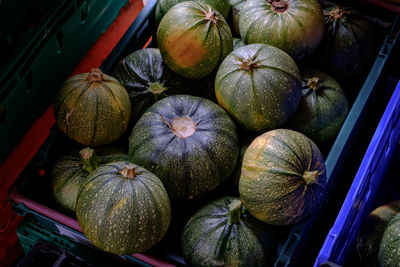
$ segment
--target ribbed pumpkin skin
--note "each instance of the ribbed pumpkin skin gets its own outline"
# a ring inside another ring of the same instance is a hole
[[[221,64],[218,70],[215,83],[215,90],[217,101],[238,123],[242,127],[247,130],[254,131],[266,131],[278,127],[287,121],[294,113],[297,107],[301,97],[301,90],[300,73],[296,64],[288,54],[281,50],[275,47],[263,44],[252,44],[238,48],[228,55]],[[258,66],[252,67],[248,70],[242,67],[245,61],[250,59]]]
[[[241,39],[237,38],[233,38],[233,50],[237,50],[236,49],[241,47],[245,45],[245,44]]]
[[[97,81],[91,82],[87,80],[89,73],[82,73],[73,76],[66,80],[55,96],[53,107],[55,118],[58,126],[67,136],[81,144],[88,146],[97,146],[109,144],[118,139],[125,130],[129,122],[131,114],[131,107],[128,94],[123,86],[113,77],[103,74],[102,81]]]
[[[102,250],[116,254],[131,254],[148,250],[160,241],[168,229],[171,217],[171,209],[168,196],[160,179],[146,169],[126,161],[119,161],[102,165],[89,175],[78,196],[76,209],[78,222],[85,236],[96,246]],[[120,172],[125,167],[134,167],[137,175],[133,178],[126,178]]]
[[[399,253],[400,241],[400,215],[399,212],[396,216],[391,219],[386,228],[382,237],[382,238],[379,250],[379,267],[396,267],[400,266],[400,257]]]
[[[233,34],[236,36],[240,36],[239,22],[239,18],[240,12],[243,7],[246,3],[246,0],[230,0],[231,10],[231,22],[232,26],[231,26]]]
[[[243,209],[242,213],[237,222],[231,223],[229,215],[229,205],[234,201],[239,201],[239,198],[228,197],[224,197],[208,204],[199,210],[187,223],[182,233],[181,239],[183,254],[190,267],[191,266],[271,266],[275,258],[276,244],[271,233],[268,230],[268,226],[255,219]]]
[[[176,95],[162,99],[149,108],[133,128],[129,141],[129,156],[131,161],[148,169],[161,179],[170,197],[174,199],[184,199],[193,198],[208,193],[229,177],[234,169],[238,155],[238,138],[235,125],[223,109],[209,100],[193,96],[183,95]],[[196,129],[193,134],[185,138],[177,137],[169,126],[175,118],[191,118],[196,125]]]
[[[376,208],[370,213],[363,223],[358,234],[356,244],[357,254],[362,265],[366,267],[379,267],[379,261],[378,257],[380,244],[385,230],[390,221],[400,212],[400,200],[397,200]]]
[[[185,89],[185,80],[181,77],[169,70],[163,62],[158,48],[147,48],[138,50],[127,56],[118,63],[113,72],[113,76],[127,89],[131,103],[131,108],[132,112],[131,119],[137,121],[145,111],[149,107],[158,100],[170,95],[183,93]]]
[[[232,51],[232,36],[230,28],[223,17],[210,6],[201,2],[193,1],[186,1],[173,6],[160,22],[157,32],[157,42],[163,59],[166,65],[173,71],[185,78],[198,79],[204,78],[216,69],[225,56]],[[210,14],[216,12],[213,18],[216,22],[207,18],[207,14]]]
[[[326,27],[324,37],[315,52],[315,58],[319,68],[325,71],[331,75],[343,86],[347,84],[353,84],[357,81],[363,80],[373,61],[377,51],[377,38],[374,34],[375,29],[373,24],[357,11],[347,7],[333,5],[324,9],[324,15]],[[345,12],[341,17],[336,17],[328,14],[336,9],[340,9]]]
[[[255,217],[264,222],[275,225],[292,225],[305,219],[311,214],[321,199],[326,185],[326,177],[324,160],[317,146],[308,138],[302,134],[291,130],[283,129],[277,129],[265,133],[259,136],[250,144],[245,153],[242,166],[242,171],[239,183],[239,189],[240,197],[248,211]],[[314,178],[307,184],[303,177],[306,172],[315,174]]]
[[[78,151],[72,151],[57,160],[51,171],[51,185],[53,198],[63,211],[71,215],[75,216],[76,208],[76,201],[80,186],[85,180],[89,173],[88,171],[84,169],[84,165]],[[122,149],[114,148],[115,147],[105,148],[103,147],[96,150],[96,156],[99,164],[103,164],[109,162],[123,159],[127,160],[128,156],[122,153]]]
[[[301,71],[302,81],[302,96],[298,107],[295,113],[289,120],[286,127],[302,133],[309,137],[319,146],[327,144],[336,137],[345,120],[348,113],[348,101],[341,87],[334,78],[323,72],[316,69],[312,69],[308,68]],[[318,82],[313,84],[311,78]]]
[[[270,1],[264,0],[248,0],[241,11],[239,19],[239,25],[241,37],[246,44],[257,43],[263,43],[278,47],[286,52],[296,60],[304,58],[311,54],[321,41],[324,33],[324,24],[322,8],[317,0],[283,0],[288,4],[288,8],[282,12],[275,11]]]
[[[230,10],[230,6],[228,0],[158,0],[156,10],[157,10],[156,15],[156,21],[159,22],[168,11],[175,5],[181,2],[186,1],[197,1],[208,4],[214,8],[225,18],[227,18]]]

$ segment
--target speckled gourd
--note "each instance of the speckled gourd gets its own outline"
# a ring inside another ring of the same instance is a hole
[[[348,103],[346,95],[337,81],[332,77],[326,73],[314,68],[304,68],[301,70],[302,90],[302,97],[294,115],[289,120],[284,126],[302,133],[309,137],[319,146],[327,145],[332,142],[337,135],[343,124],[348,114]]]
[[[131,113],[131,107],[128,94],[123,86],[114,78],[108,75],[102,73],[100,69],[93,69],[88,73],[83,73],[74,75],[66,80],[55,96],[53,105],[53,109],[57,125],[67,136],[81,144],[88,146],[99,146],[109,144],[117,140],[126,129],[130,119]]]
[[[301,78],[299,70],[293,59],[286,53],[280,49],[269,45],[261,44],[253,44],[240,47],[229,54],[223,61],[218,69],[215,82],[215,92],[218,103],[228,112],[241,127],[247,130],[262,132],[276,128],[280,126],[288,120],[294,113],[300,101],[301,95]]]
[[[241,176],[239,182],[239,188],[240,198],[249,212],[258,219],[264,222],[275,225],[293,225],[308,218],[321,200],[326,186],[326,173],[324,159],[320,151],[313,141],[304,135],[295,131],[286,129],[275,129],[258,136],[247,149],[243,159]]]
[[[229,2],[231,6],[230,14],[231,20],[231,28],[234,35],[235,36],[240,36],[239,22],[240,12],[243,7],[246,3],[246,0],[229,0]]]
[[[233,47],[231,30],[222,15],[209,5],[198,1],[185,1],[173,6],[163,18],[160,23],[157,30],[157,42],[163,59],[165,63],[170,69],[183,77],[193,79],[200,79],[205,77],[214,71],[218,66],[226,55],[232,51]]]
[[[187,223],[183,230],[181,237],[181,243],[183,254],[187,262],[191,266],[272,266],[276,256],[277,243],[271,227],[257,220],[247,212],[239,198],[233,197],[223,197],[207,204],[194,214]]]
[[[52,168],[51,173],[51,186],[53,198],[62,211],[75,217],[77,196],[81,185],[85,180],[87,176],[102,164],[116,160],[127,159],[127,155],[124,154],[122,150],[117,147],[111,146],[96,148],[96,151],[88,147],[84,148],[79,151],[73,150],[60,158],[56,162]]]
[[[235,166],[239,151],[238,138],[235,125],[226,112],[219,106],[213,102],[203,98],[186,95],[175,95],[163,99],[157,102],[148,109],[134,127],[129,140],[129,156],[131,161],[148,169],[161,179],[170,197],[174,199],[190,199],[205,195],[214,189],[230,176]]]
[[[169,226],[171,218],[171,208],[168,194],[159,178],[144,168],[127,161],[117,161],[100,166],[88,176],[79,193],[77,200],[76,211],[78,222],[85,236],[97,247],[105,251],[116,254],[131,254],[148,250],[159,242],[165,234]]]
[[[246,44],[259,43],[265,43],[279,48],[283,50],[296,60],[305,58],[311,54],[319,44],[323,37],[325,27],[322,8],[318,0],[248,0],[240,12],[239,21],[239,25],[241,37]]]

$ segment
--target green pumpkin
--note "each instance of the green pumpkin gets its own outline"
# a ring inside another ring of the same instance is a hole
[[[102,164],[116,160],[127,159],[127,155],[123,154],[123,150],[116,147],[104,147],[96,148],[97,154],[94,149],[88,147],[78,151],[73,150],[73,151],[62,156],[54,165],[51,171],[51,185],[53,198],[62,211],[70,215],[75,216],[76,208],[76,201],[80,186],[85,180],[87,176]]]
[[[181,237],[181,243],[183,254],[189,266],[272,266],[276,256],[276,251],[277,247],[271,230],[269,226],[260,222],[250,215],[246,211],[239,198],[228,197],[224,197],[209,203],[203,207],[192,216],[184,228]]]
[[[126,161],[117,161],[100,166],[88,176],[80,191],[77,199],[76,212],[78,222],[84,235],[97,247],[105,251],[116,254],[131,254],[146,251],[158,243],[164,236],[169,226],[171,218],[171,207],[167,192],[159,178],[147,170],[141,167]]]
[[[241,47],[245,45],[245,44],[241,39],[237,38],[233,38],[233,50],[237,50],[236,49]]]
[[[112,74],[126,89],[129,95],[132,113],[131,118],[136,122],[142,115],[147,108],[148,108],[158,100],[170,95],[177,94],[184,92],[188,86],[187,85],[187,81],[170,70],[166,66],[163,62],[159,49],[155,48],[147,48],[135,51],[118,62]]]
[[[378,254],[379,264],[380,267],[396,267],[400,266],[400,257],[399,253],[400,241],[400,215],[398,212],[397,215],[392,218],[389,222],[383,234],[380,245]]]
[[[240,198],[249,212],[258,219],[264,222],[275,225],[293,225],[308,218],[314,211],[320,201],[326,186],[326,172],[323,156],[313,141],[301,133],[286,129],[276,129],[258,136],[247,149],[243,159],[241,176],[239,182],[239,188]]]
[[[114,78],[108,75],[102,73],[100,69],[93,69],[88,73],[76,74],[65,81],[63,85],[59,90],[54,98],[53,109],[57,125],[68,137],[83,145],[90,146],[99,146],[109,144],[115,141],[120,137],[127,127],[131,116],[131,107],[128,94],[124,87]]]
[[[322,7],[317,0],[247,0],[240,13],[239,21],[239,25],[241,37],[246,44],[257,43],[263,43],[278,47],[286,52],[296,60],[304,58],[311,54],[321,41],[324,33],[325,24],[324,24]]]
[[[232,32],[233,32],[235,36],[240,36],[239,21],[240,12],[243,7],[246,3],[246,0],[229,0],[229,2],[231,6],[231,10],[230,14],[231,20],[231,24]]]
[[[212,73],[218,66],[226,55],[230,53],[233,48],[233,44],[231,31],[223,16],[209,5],[196,1],[186,1],[176,5],[171,8],[161,21],[157,30],[157,42],[163,59],[165,63],[170,69],[183,77],[193,79],[201,79]]]
[[[230,10],[230,6],[228,0],[158,0],[156,8],[156,22],[160,22],[164,15],[175,5],[181,2],[186,1],[197,1],[208,4],[214,8],[217,11],[225,18],[227,18]]]
[[[319,146],[323,146],[329,144],[334,140],[342,126],[348,114],[348,101],[341,87],[334,78],[324,72],[310,68],[306,68],[301,71],[302,87],[302,96],[298,107],[294,115],[290,118],[285,127],[302,133],[309,137]]]
[[[133,128],[129,141],[129,156],[131,161],[148,169],[161,179],[171,199],[191,199],[206,194],[214,189],[230,176],[235,166],[239,151],[237,134],[235,125],[223,109],[211,101],[203,98],[186,95],[176,95],[162,99],[149,108]]]
[[[218,103],[229,113],[242,128],[252,131],[266,131],[279,127],[289,119],[294,113],[299,103],[301,96],[301,85],[299,69],[293,59],[286,53],[278,48],[263,44],[252,44],[238,48],[228,55],[221,64],[216,75],[215,88],[215,92]]]

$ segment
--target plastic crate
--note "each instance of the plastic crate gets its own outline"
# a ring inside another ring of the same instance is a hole
[[[339,264],[345,263],[346,258],[354,247],[354,242],[362,224],[365,219],[373,209],[395,199],[389,199],[394,196],[393,191],[400,192],[400,186],[396,179],[398,179],[400,145],[399,141],[400,135],[400,82],[399,82],[371,141],[346,198],[333,226],[328,234],[317,258],[314,266],[318,266],[325,262],[333,262]],[[398,188],[392,188],[396,186],[397,184]],[[397,154],[393,153],[397,150]]]
[[[121,266],[150,266],[140,261],[131,261],[119,256],[107,253],[93,247],[86,246],[76,241],[65,235],[50,230],[40,223],[33,217],[28,215],[21,222],[16,231],[21,245],[26,255],[18,265],[19,266],[25,266],[33,260],[40,261],[42,257],[36,255],[39,253],[51,254],[49,255],[53,260],[55,265],[48,265],[44,264],[50,258],[46,257],[44,263],[37,262],[38,265],[28,265],[31,266],[68,266],[67,263],[76,263],[76,266],[110,266],[114,265]],[[38,243],[42,245],[35,247]]]
[[[386,33],[379,52],[369,74],[361,88],[357,97],[352,104],[350,111],[342,128],[327,154],[326,160],[328,187],[322,201],[313,214],[307,221],[296,225],[290,228],[280,244],[275,266],[310,266],[314,261],[320,247],[314,243],[315,233],[309,234],[312,228],[323,223],[325,228],[331,225],[330,221],[322,219],[325,213],[330,212],[336,216],[337,212],[326,207],[337,185],[341,180],[352,179],[356,173],[356,169],[350,169],[361,162],[362,156],[373,134],[373,129],[377,125],[389,98],[393,91],[393,87],[388,88],[386,93],[383,93],[385,86],[383,77],[385,72],[385,67],[399,36],[398,29],[398,16],[378,9],[373,9],[390,21],[391,27]],[[57,211],[57,207],[53,205],[45,186],[49,187],[48,183],[49,159],[55,158],[51,151],[58,151],[53,146],[57,144],[57,129],[53,129],[52,133],[38,152],[35,159],[31,161],[18,181],[9,193],[9,197],[18,213],[23,215],[32,214],[49,228],[57,232],[62,232],[82,243],[89,242],[83,235],[76,220]],[[111,70],[117,60],[147,44],[155,47],[155,33],[156,29],[154,19],[156,0],[150,0],[125,35],[102,65],[101,69],[106,73]],[[149,263],[149,254],[165,263],[181,266],[186,264],[182,256],[171,250],[173,246],[171,243],[165,242],[145,254],[136,254],[132,257]],[[322,238],[318,241],[322,242],[327,233],[319,230]],[[179,242],[179,237],[175,236],[171,240],[175,243]],[[348,187],[340,188],[347,193]],[[300,260],[308,263],[299,265]],[[155,262],[150,264],[158,266],[160,263]],[[303,253],[306,248],[308,253]]]
[[[45,111],[60,86],[70,74],[76,65],[101,34],[105,31],[117,16],[121,9],[129,0],[48,0],[57,6],[50,8],[45,20],[37,24],[33,31],[17,49],[7,61],[0,65],[0,138],[1,142],[0,149],[0,164],[2,163],[34,121],[38,117]],[[7,5],[16,2],[23,6],[27,6],[18,1],[6,1],[3,5]]]

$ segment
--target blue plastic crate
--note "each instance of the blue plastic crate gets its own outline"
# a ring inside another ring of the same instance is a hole
[[[384,183],[391,161],[394,156],[394,152],[399,145],[400,131],[400,82],[399,82],[371,141],[360,166],[346,198],[334,224],[325,240],[314,265],[316,267],[325,262],[331,262],[339,264],[343,264],[349,252],[354,245],[356,236],[363,222],[376,204],[378,193]]]

